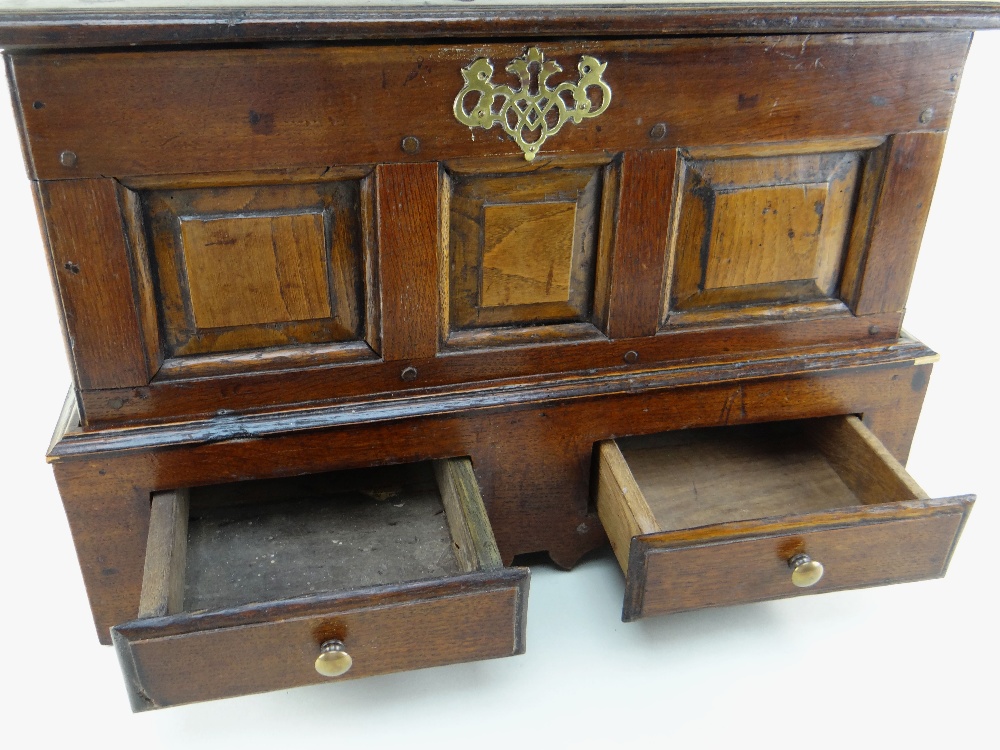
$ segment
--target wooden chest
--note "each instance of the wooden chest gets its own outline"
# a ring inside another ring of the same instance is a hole
[[[641,9],[373,12],[322,10],[248,14],[237,24],[221,12],[70,16],[0,21],[29,176],[33,179],[75,382],[50,451],[101,639],[116,643],[136,710],[524,651],[528,570],[511,564],[519,554],[544,552],[566,569],[609,539],[625,573],[623,618],[943,576],[973,498],[931,499],[903,470],[935,354],[900,326],[972,29],[1000,25],[999,6],[793,9],[779,4],[762,13],[660,4]],[[232,655],[254,655],[244,669]]]

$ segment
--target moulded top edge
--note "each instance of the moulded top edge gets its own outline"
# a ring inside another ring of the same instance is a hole
[[[586,37],[703,34],[813,33],[965,30],[1000,28],[1000,3],[953,0],[949,2],[858,0],[847,2],[768,0],[646,0],[637,4],[615,0],[555,0],[544,4],[519,0],[295,0],[289,7],[272,0],[199,0],[194,6],[175,0],[0,0],[0,47],[46,49],[150,45],[244,43],[438,38],[511,37],[544,38],[558,36]]]

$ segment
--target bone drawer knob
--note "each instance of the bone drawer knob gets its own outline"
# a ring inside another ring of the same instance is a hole
[[[819,561],[813,560],[808,554],[800,553],[793,556],[787,563],[792,570],[792,581],[795,586],[803,588],[810,587],[817,583],[822,577],[824,573],[824,567]]]
[[[326,677],[339,677],[351,669],[353,660],[342,642],[338,640],[330,640],[323,643],[320,648],[320,653],[316,659],[315,666],[317,672]]]

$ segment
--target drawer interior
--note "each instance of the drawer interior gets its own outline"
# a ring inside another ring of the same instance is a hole
[[[468,458],[354,470],[289,478],[240,482],[154,494],[140,617],[225,608],[310,595],[456,576],[465,573],[501,567],[484,512],[479,514],[478,535],[485,543],[477,546],[468,531],[470,510],[461,490],[464,482],[475,482]]]
[[[927,498],[926,494],[888,453],[856,418],[827,419],[686,430],[617,440],[617,446],[653,516],[657,531],[679,530],[727,522],[814,512],[874,503]],[[871,481],[876,474],[882,481]]]

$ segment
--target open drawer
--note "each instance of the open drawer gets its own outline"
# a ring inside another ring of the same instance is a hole
[[[264,480],[154,494],[138,620],[113,627],[112,637],[126,677],[134,711],[316,683],[523,653],[528,570],[503,567],[469,459],[461,458],[278,480]]]
[[[607,441],[599,445],[598,512],[626,578],[623,621],[652,615],[943,576],[975,496],[931,500],[856,416],[790,422],[687,430]]]

